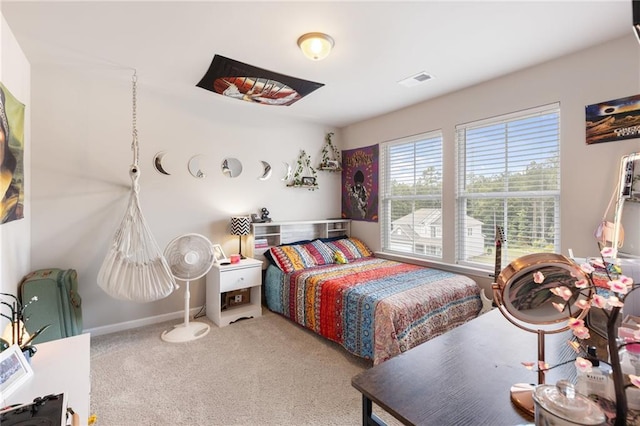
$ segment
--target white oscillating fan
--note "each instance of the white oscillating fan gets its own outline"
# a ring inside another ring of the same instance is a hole
[[[200,322],[189,322],[190,281],[203,277],[211,268],[215,260],[212,243],[205,237],[199,234],[192,233],[180,236],[171,241],[165,249],[164,256],[174,277],[178,280],[185,281],[185,294],[184,323],[176,325],[173,329],[162,332],[161,339],[168,342],[184,342],[194,340],[205,336],[210,331],[210,325]]]

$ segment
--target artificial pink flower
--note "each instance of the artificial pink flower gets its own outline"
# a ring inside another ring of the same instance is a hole
[[[561,286],[553,288],[550,291],[554,294],[560,297],[564,300],[567,301],[571,298],[573,294],[571,290],[568,287],[564,286]]]
[[[612,247],[604,247],[601,251],[601,255],[605,257],[610,257],[613,255],[613,251],[614,252]]]
[[[543,273],[539,271],[536,271],[533,275],[533,277],[534,283],[539,284],[543,283],[545,278]]]
[[[588,309],[590,308],[590,304],[589,300],[583,299],[578,299],[574,304],[577,308],[583,310]]]
[[[576,369],[581,372],[591,372],[593,364],[587,359],[581,357],[577,357],[575,363]]]
[[[629,378],[632,384],[637,387],[640,387],[640,376],[629,374]]]
[[[584,327],[584,320],[571,317],[568,321],[568,326],[572,329],[578,327]]]
[[[563,312],[565,308],[565,304],[558,303],[556,302],[552,302],[552,306],[559,312]]]
[[[601,259],[597,258],[592,258],[589,263],[593,266],[601,268],[603,268],[605,267]]]
[[[541,371],[547,371],[550,367],[551,366],[547,363],[543,361],[538,361],[538,369]]]
[[[628,290],[628,287],[619,280],[613,280],[608,282],[608,285],[610,289],[614,292],[622,294],[626,294]]]
[[[575,287],[579,289],[584,289],[588,287],[589,287],[590,284],[588,280],[584,278],[582,278],[574,283]]]
[[[585,273],[590,274],[594,272],[596,270],[588,263],[582,263],[580,266],[581,270]]]
[[[589,329],[586,327],[574,327],[572,331],[575,336],[579,339],[589,339],[590,337]]]
[[[619,281],[628,287],[631,287],[633,284],[633,279],[624,275],[620,275],[618,279]]]
[[[529,370],[533,370],[533,368],[535,364],[534,362],[522,362],[521,364],[526,368]]]
[[[619,298],[615,296],[611,296],[608,300],[608,302],[607,302],[610,307],[618,307],[622,308],[624,305],[624,304]]]
[[[600,295],[596,294],[594,294],[592,298],[592,305],[602,309],[606,308],[607,304],[607,299]]]

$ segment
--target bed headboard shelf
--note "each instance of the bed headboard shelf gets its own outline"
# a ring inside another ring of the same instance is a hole
[[[312,240],[316,238],[323,238],[341,236],[350,236],[351,219],[326,219],[324,220],[295,221],[256,223],[252,223],[252,240],[249,246],[252,250],[251,256],[259,260],[265,261],[263,253],[273,246],[290,243],[303,240]]]

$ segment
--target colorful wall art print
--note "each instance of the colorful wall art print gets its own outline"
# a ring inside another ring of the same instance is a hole
[[[592,144],[606,142],[615,141],[640,137],[640,95],[637,95],[586,106],[586,144]]]
[[[343,151],[342,190],[342,217],[357,220],[376,222],[378,221],[378,155],[379,149],[377,144],[372,146]]]
[[[0,83],[0,193],[1,197],[0,208],[0,224],[24,218],[24,166],[23,162],[24,148],[24,116],[25,106],[14,97],[2,83]]]
[[[273,72],[218,55],[215,55],[208,70],[197,86],[202,88],[228,97],[265,105],[288,106],[324,85],[322,84],[296,78]]]

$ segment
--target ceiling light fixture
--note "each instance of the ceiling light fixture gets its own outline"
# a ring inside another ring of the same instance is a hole
[[[322,60],[328,56],[335,43],[332,37],[326,34],[317,32],[313,32],[311,33],[307,33],[299,37],[297,43],[300,48],[306,57],[315,61]]]

